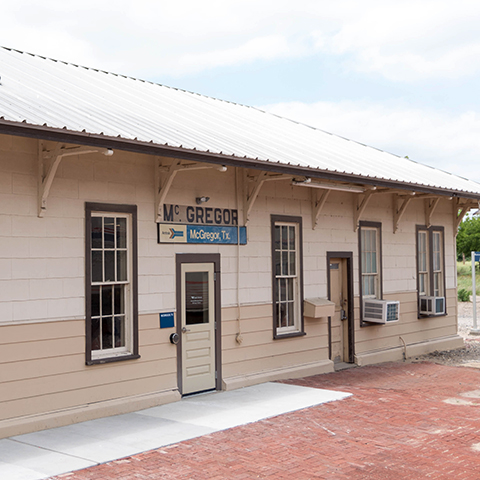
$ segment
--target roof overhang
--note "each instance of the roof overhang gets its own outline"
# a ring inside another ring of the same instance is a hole
[[[480,194],[470,192],[430,187],[411,183],[343,173],[338,173],[325,170],[255,158],[242,157],[195,150],[172,146],[167,144],[163,145],[120,137],[111,137],[100,134],[94,134],[84,131],[80,132],[43,126],[14,122],[0,119],[0,134],[14,135],[43,140],[101,148],[108,148],[155,156],[163,156],[176,159],[245,168],[322,179],[356,184],[398,189],[449,197],[456,197],[474,200],[480,200]]]

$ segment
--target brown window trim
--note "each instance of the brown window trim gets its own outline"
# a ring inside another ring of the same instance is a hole
[[[359,285],[360,307],[360,326],[365,327],[378,326],[378,324],[368,322],[363,320],[363,305],[362,276],[361,233],[362,227],[375,228],[379,231],[379,246],[378,259],[379,291],[379,299],[383,299],[383,260],[382,262],[383,252],[382,227],[382,222],[360,221],[358,231],[358,253],[359,275]]]
[[[303,307],[304,293],[303,262],[303,236],[302,217],[298,216],[278,215],[271,215],[271,249],[272,271],[272,308],[273,330],[273,339],[281,339],[305,336]],[[275,254],[274,250],[275,238],[275,224],[279,222],[294,223],[298,224],[298,249],[299,269],[298,276],[299,286],[300,318],[298,323],[299,329],[298,331],[281,334],[277,334],[277,312],[276,310],[277,286],[275,271]]]
[[[415,241],[416,257],[416,274],[417,296],[417,318],[421,319],[446,316],[448,315],[447,310],[446,280],[445,265],[445,228],[442,226],[432,226],[428,227],[425,225],[416,225],[416,236]],[[430,296],[434,296],[433,273],[433,236],[431,233],[435,231],[442,233],[442,250],[443,280],[443,284],[445,303],[445,313],[438,315],[430,315],[420,314],[419,303],[420,298],[418,280],[419,282],[418,257],[418,232],[423,230],[427,232],[427,238],[429,253],[428,251],[429,277],[429,292]]]
[[[89,365],[110,363],[140,358],[138,344],[138,241],[137,218],[137,205],[123,205],[85,202],[85,290],[86,312],[86,364]],[[91,236],[91,222],[92,212],[113,213],[123,213],[131,215],[132,221],[132,276],[131,280],[132,302],[132,352],[129,354],[102,358],[100,359],[92,359],[91,330]]]

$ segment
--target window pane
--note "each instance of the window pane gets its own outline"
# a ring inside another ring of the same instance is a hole
[[[105,263],[104,266],[104,281],[107,282],[115,281],[115,252],[113,251],[105,251],[104,254]]]
[[[91,330],[92,346],[92,350],[99,350],[100,348],[101,343],[100,330],[100,320],[99,318],[95,318],[91,320]]]
[[[91,315],[92,317],[96,317],[100,316],[100,288],[102,287],[97,286],[93,286],[91,290]]]
[[[294,300],[293,287],[294,283],[294,279],[288,279],[288,295],[287,299],[291,301],[292,300]]]
[[[275,274],[276,276],[281,275],[281,261],[280,259],[281,255],[280,251],[275,251],[274,256],[275,254]]]
[[[112,315],[112,306],[113,308],[112,299],[112,287],[110,286],[103,286],[101,290],[102,292],[102,316],[105,316]]]
[[[104,317],[102,320],[102,349],[106,349],[113,348],[113,321],[112,317]]]
[[[281,274],[284,275],[288,275],[288,251],[283,251],[282,254],[282,269]]]
[[[441,289],[442,281],[441,274],[439,273],[435,273],[434,276],[434,295],[437,296],[442,296],[442,287]]]
[[[370,252],[366,252],[365,255],[365,265],[363,271],[365,273],[371,273],[372,271],[371,265],[372,261],[371,258],[371,254]]]
[[[127,252],[125,251],[117,251],[117,281],[126,281],[127,279]]]
[[[91,247],[94,248],[102,248],[102,217],[92,217],[91,220],[92,236],[91,240],[92,244]]]
[[[425,274],[420,274],[419,277],[419,294],[421,295],[425,295],[426,293],[426,291]]]
[[[288,308],[287,310],[288,314],[288,326],[293,326],[294,324],[294,303],[292,302],[290,302],[287,304]]]
[[[289,275],[296,275],[296,266],[295,262],[296,256],[295,252],[290,252],[289,255]]]
[[[282,301],[282,302],[286,301],[286,283],[287,279],[281,278],[280,280],[279,278],[280,290],[280,301]]]
[[[103,270],[102,266],[103,266],[102,260],[103,252],[101,251],[92,251],[92,282],[102,282],[103,280]]]
[[[274,233],[274,248],[275,250],[279,250],[280,248],[280,228],[279,226],[275,226]]]
[[[286,226],[282,226],[281,229],[282,230],[281,237],[281,247],[283,250],[287,250],[288,248],[288,227]]]
[[[104,220],[104,248],[108,249],[115,248],[115,227],[114,218],[109,217],[105,217]]]
[[[115,347],[121,347],[125,346],[125,317],[123,316],[119,316],[115,317],[115,325],[114,323],[115,328],[114,335],[115,343]]]
[[[290,228],[289,226],[289,249],[291,250],[295,250],[295,227],[291,226]]]
[[[286,304],[284,303],[280,303],[279,306],[279,327],[283,327],[287,326],[287,321],[286,314],[287,316],[286,308]]]
[[[117,221],[116,235],[117,233],[117,248],[126,248],[127,244],[126,237],[126,223],[127,223],[125,218],[117,218],[116,223]]]
[[[371,272],[373,273],[377,273],[377,267],[376,252],[372,252]]]
[[[120,314],[124,314],[125,312],[125,297],[124,299],[125,291],[125,287],[122,285],[115,285],[114,288],[114,311],[113,313],[117,315]]]

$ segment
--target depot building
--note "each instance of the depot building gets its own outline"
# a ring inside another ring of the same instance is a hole
[[[0,436],[4,437],[179,400],[184,395],[211,390],[228,390],[267,381],[325,373],[339,368],[383,362],[464,345],[457,333],[457,311],[455,234],[464,215],[480,201],[480,184],[253,108],[0,47],[0,364]]]

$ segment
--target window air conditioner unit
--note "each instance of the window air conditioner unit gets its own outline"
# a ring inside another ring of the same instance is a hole
[[[399,320],[399,301],[392,301],[372,299],[365,299],[364,303],[363,320],[370,322],[383,324],[395,322]]]
[[[421,296],[419,299],[419,306],[420,314],[427,315],[440,315],[445,314],[445,297],[425,296]]]

